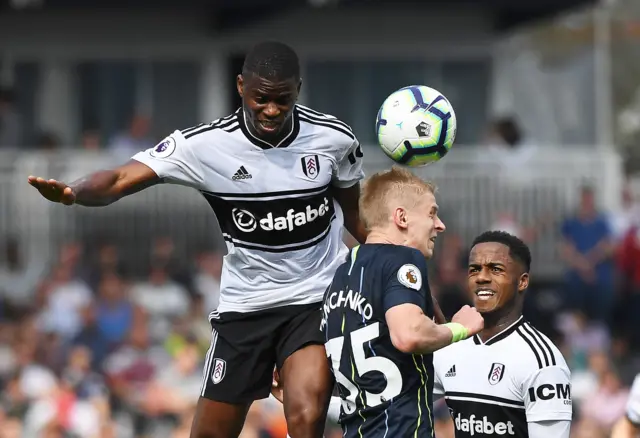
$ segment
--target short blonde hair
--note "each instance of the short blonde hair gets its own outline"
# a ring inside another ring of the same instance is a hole
[[[393,166],[390,170],[379,172],[372,175],[364,182],[359,202],[360,216],[367,230],[377,227],[385,227],[389,222],[390,208],[393,201],[404,203],[403,207],[411,208],[419,202],[425,193],[435,194],[436,186],[431,182],[423,180],[408,170],[398,166]]]

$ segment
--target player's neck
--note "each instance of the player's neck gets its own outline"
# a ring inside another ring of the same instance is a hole
[[[388,244],[399,245],[402,243],[396,240],[390,234],[383,231],[377,230],[371,230],[368,234],[366,239],[365,244]]]
[[[494,312],[487,313],[482,315],[484,319],[484,329],[480,332],[479,336],[483,343],[505,330],[518,320],[522,315],[521,310],[514,307],[508,311],[502,312],[498,310]]]

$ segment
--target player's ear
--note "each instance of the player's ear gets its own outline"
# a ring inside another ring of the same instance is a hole
[[[301,89],[302,83],[302,78],[300,78],[298,82],[297,89],[297,93],[299,94]]]
[[[407,212],[404,208],[400,207],[396,207],[393,213],[393,219],[395,224],[398,228],[405,229],[407,228],[408,220],[407,216]]]
[[[236,86],[237,84],[237,91],[240,97],[242,98],[244,93],[243,90],[244,80],[242,74],[239,74],[237,77]]]
[[[529,274],[525,272],[526,273],[521,274],[518,285],[518,292],[523,292],[528,288],[529,284]]]

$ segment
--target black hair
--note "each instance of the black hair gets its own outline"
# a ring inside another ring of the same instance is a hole
[[[529,272],[531,264],[531,255],[529,247],[519,238],[504,231],[487,231],[476,237],[472,244],[472,248],[481,243],[486,243],[493,242],[503,244],[509,248],[509,256],[523,264],[525,272]]]
[[[252,48],[245,58],[242,71],[243,76],[254,74],[260,77],[273,81],[280,81],[293,78],[299,81],[300,77],[300,68],[298,56],[294,50],[289,46],[283,43],[272,41],[266,41],[258,44]]]

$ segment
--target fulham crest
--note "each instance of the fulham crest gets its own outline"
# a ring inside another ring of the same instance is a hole
[[[213,370],[211,377],[213,383],[216,384],[220,383],[223,379],[225,375],[226,371],[226,360],[216,358],[214,359]]]
[[[504,375],[504,371],[505,367],[503,364],[497,363],[493,363],[490,370],[488,377],[488,380],[491,385],[495,385],[501,381]]]
[[[303,172],[308,178],[312,179],[316,179],[319,173],[320,168],[320,164],[319,160],[318,155],[310,155],[301,158],[301,163]]]

